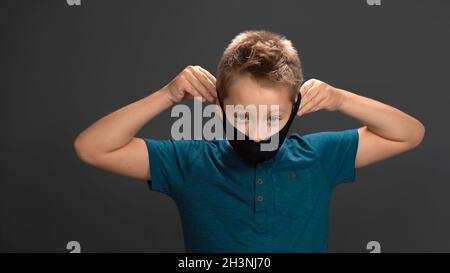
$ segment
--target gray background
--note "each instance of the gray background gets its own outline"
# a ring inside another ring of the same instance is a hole
[[[1,121],[0,252],[66,252],[67,241],[80,241],[83,252],[184,252],[181,225],[175,203],[164,195],[149,191],[146,183],[101,171],[86,165],[77,159],[73,149],[73,142],[78,133],[101,117],[162,87],[188,64],[198,64],[215,73],[217,63],[225,47],[236,34],[246,29],[264,29],[279,32],[291,39],[299,51],[306,79],[315,77],[331,84],[392,105],[416,117],[426,125],[427,133],[421,146],[395,158],[358,170],[356,183],[339,186],[334,193],[330,223],[330,252],[367,252],[366,243],[375,239],[381,243],[382,252],[450,252],[449,190],[450,182],[448,129],[450,60],[449,52],[450,1],[382,0],[382,7],[368,6],[364,0],[342,1],[307,0],[301,1],[93,1],[82,0],[82,6],[68,6],[65,0],[43,1],[0,1],[1,40],[0,51]],[[292,128],[302,134],[326,130],[337,130],[360,126],[358,122],[341,114],[322,111],[296,120]],[[138,136],[161,139],[170,138],[171,117],[168,109],[142,129]]]

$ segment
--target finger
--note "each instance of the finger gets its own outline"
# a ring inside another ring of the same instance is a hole
[[[207,70],[200,66],[197,66],[199,70],[201,70],[204,74],[205,72],[205,74],[214,85],[215,87],[216,82],[216,78]]]
[[[193,97],[194,98],[200,98],[200,99],[203,103],[204,99],[203,96],[202,97],[190,83],[185,77],[184,80],[185,89],[187,93],[187,98]]]
[[[215,86],[203,72],[196,67],[194,67],[194,68],[192,71],[194,75],[196,78],[204,88],[204,91],[206,91],[205,96],[208,100],[212,102],[214,100],[215,96],[214,97],[215,90]]]
[[[314,88],[308,89],[305,93],[305,94],[300,103],[299,109],[298,113],[310,103],[317,95],[317,89],[313,87]]]
[[[320,109],[320,107],[325,98],[325,97],[318,94],[311,99],[310,99],[308,103],[304,105],[302,109],[301,109],[297,112],[298,116],[299,116],[313,112],[314,112]]]
[[[313,104],[309,104],[296,114],[299,116],[301,116],[305,114],[311,113],[315,106]]]
[[[305,88],[304,86],[306,85],[303,85],[300,91],[302,94],[302,101],[300,107],[308,102],[314,94],[314,92],[313,91],[315,86],[314,86],[311,81],[309,85],[308,83]]]
[[[216,89],[216,85],[210,80],[208,76],[204,71],[207,71],[204,69],[202,70],[201,66],[195,65],[192,71],[194,74],[201,82],[206,89],[212,93]]]
[[[315,80],[311,79],[303,83],[301,87],[300,88],[300,92],[302,96],[303,97],[309,89],[311,89],[314,85],[314,81]]]
[[[196,90],[202,97],[208,99],[209,101],[213,101],[213,97],[211,96],[207,90],[207,89],[195,75],[193,71],[195,70],[187,70],[186,74],[186,78],[189,82]]]
[[[310,112],[312,107],[314,106],[312,104],[308,104],[308,105],[304,107],[300,110],[298,111],[297,115],[300,116],[301,116]]]
[[[317,103],[316,102],[316,106],[311,109],[311,112],[315,112],[320,110],[324,108],[323,106],[325,101],[325,97],[321,97],[323,98],[319,99]]]
[[[216,80],[214,76],[208,71],[200,66],[195,66],[202,75],[202,76],[206,77],[207,82],[208,86],[207,87],[210,93],[213,97],[217,97],[216,84]]]

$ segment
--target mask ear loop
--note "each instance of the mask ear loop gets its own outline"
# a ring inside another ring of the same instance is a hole
[[[291,115],[292,120],[296,116],[299,109],[301,103],[302,95],[300,91],[301,86],[303,86],[304,82],[300,85],[300,87],[297,95],[297,99],[295,103],[294,102],[293,112],[295,112],[295,114]]]
[[[292,110],[291,115],[286,125],[292,122],[292,121],[296,116],[297,112],[298,112],[302,97],[300,92],[298,92],[297,99],[293,106]]]

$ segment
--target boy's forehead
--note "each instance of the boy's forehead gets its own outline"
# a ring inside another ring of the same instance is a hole
[[[271,84],[260,82],[246,75],[237,77],[233,80],[228,89],[228,94],[224,100],[225,104],[233,104],[235,105],[240,104],[245,106],[250,105],[279,105],[280,109],[288,106],[292,104],[290,92],[286,86]]]

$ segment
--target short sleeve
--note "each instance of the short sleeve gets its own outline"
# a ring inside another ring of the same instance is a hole
[[[354,128],[355,129],[350,129],[338,131],[327,131],[310,134],[305,136],[306,139],[310,140],[315,149],[330,182],[330,186],[333,188],[339,184],[344,183],[354,182],[356,174],[355,165],[356,155],[358,147],[359,136],[358,129]]]
[[[199,149],[195,147],[197,141],[185,140],[156,140],[148,138],[144,138],[148,150],[151,178],[147,181],[150,190],[160,192],[175,198],[178,193],[182,192],[183,187],[188,175],[193,154]]]

